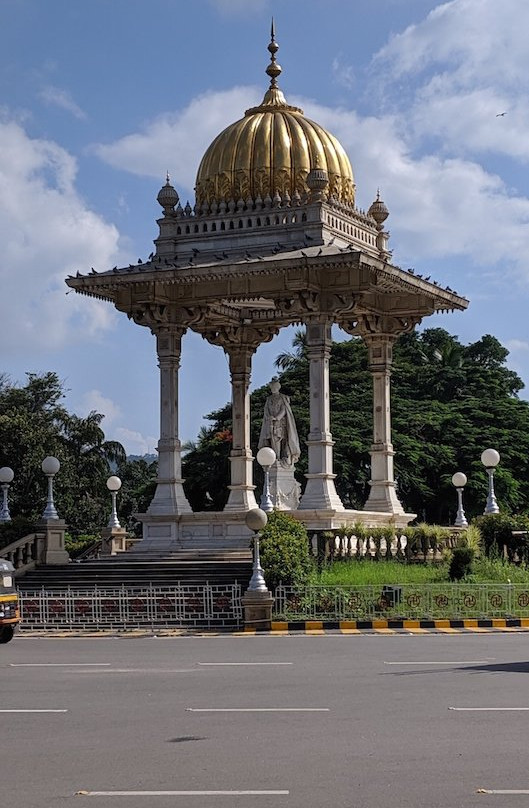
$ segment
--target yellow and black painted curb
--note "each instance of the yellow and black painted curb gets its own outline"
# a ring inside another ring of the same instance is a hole
[[[102,628],[68,629],[59,627],[52,629],[39,629],[26,626],[16,634],[21,638],[42,637],[67,638],[84,638],[111,637],[130,638],[153,637],[176,637],[253,636],[257,634],[272,636],[303,634],[307,635],[381,633],[379,634],[415,633],[419,634],[438,633],[479,633],[522,632],[529,630],[529,618],[484,618],[482,619],[440,619],[434,620],[390,619],[336,621],[272,621],[270,628],[202,628],[161,626],[157,628]]]
[[[348,632],[358,632],[384,630],[397,631],[401,630],[407,631],[480,630],[529,629],[529,618],[492,618],[488,619],[438,619],[434,620],[422,619],[384,619],[340,621],[271,621],[271,633],[316,632],[329,632],[333,631]]]

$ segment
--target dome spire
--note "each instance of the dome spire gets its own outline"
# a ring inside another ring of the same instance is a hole
[[[271,40],[267,48],[270,53],[270,63],[267,67],[265,72],[271,79],[269,88],[266,92],[263,100],[260,106],[247,111],[247,113],[255,111],[261,108],[267,109],[271,107],[275,107],[290,108],[281,90],[278,85],[277,78],[283,70],[276,60],[276,53],[280,49],[275,39],[275,24],[272,17],[271,30]],[[291,111],[297,111],[302,113],[302,110],[292,107]]]
[[[272,16],[271,27],[271,40],[268,46],[268,50],[271,55],[271,60],[265,72],[271,77],[270,89],[274,89],[277,88],[277,77],[281,74],[282,70],[281,66],[276,61],[275,55],[280,47],[275,40],[275,26],[273,17]]]

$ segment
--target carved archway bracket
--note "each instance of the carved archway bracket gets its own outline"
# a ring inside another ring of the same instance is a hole
[[[176,326],[185,330],[191,327],[195,327],[205,322],[207,311],[207,307],[203,306],[187,307],[176,307],[163,304],[144,303],[135,307],[132,311],[127,312],[127,316],[137,324],[148,327],[154,334],[161,327]]]
[[[251,325],[236,326],[234,325],[220,325],[217,327],[207,328],[199,331],[210,344],[221,346],[228,354],[240,348],[245,348],[254,353],[261,344],[269,342],[279,333],[279,326],[275,325],[270,325],[266,327],[259,327]]]
[[[300,321],[305,321],[314,316],[328,320],[338,321],[355,311],[358,299],[349,293],[322,292],[315,290],[300,290],[280,297],[274,300],[276,308],[289,318],[295,318]]]
[[[396,315],[382,314],[370,312],[363,312],[357,314],[354,318],[339,322],[340,326],[348,333],[354,336],[360,336],[367,341],[373,337],[379,338],[384,337],[395,339],[402,334],[408,333],[412,332],[421,321],[422,317],[415,315]]]

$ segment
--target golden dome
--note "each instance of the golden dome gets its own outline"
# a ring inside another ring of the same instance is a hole
[[[329,182],[327,193],[344,203],[354,205],[355,188],[351,164],[343,148],[336,138],[315,122],[305,117],[301,109],[289,105],[277,85],[277,77],[282,70],[274,58],[277,48],[272,24],[272,39],[268,48],[271,54],[271,62],[266,71],[271,78],[271,84],[260,105],[246,111],[244,117],[229,126],[217,136],[205,152],[198,170],[196,182],[196,202],[200,206],[223,201],[272,197],[278,192],[282,197],[302,195],[307,192],[306,178],[311,169],[318,168],[327,172]]]

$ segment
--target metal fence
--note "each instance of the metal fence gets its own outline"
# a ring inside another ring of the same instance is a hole
[[[58,629],[107,628],[120,629],[174,627],[238,627],[242,624],[241,585],[236,582],[232,584],[179,585],[172,587],[119,588],[107,589],[102,588],[23,591],[19,592],[21,608],[22,628]]]
[[[380,586],[311,586],[301,589],[292,588],[279,585],[275,592],[274,617],[290,621],[309,619],[334,621],[384,618],[439,619],[513,617],[529,617],[529,584],[431,584],[425,585],[403,584]]]
[[[171,587],[69,589],[25,591],[20,592],[22,629],[153,629],[177,627],[240,628],[243,624],[242,591],[241,584],[178,585]],[[379,586],[310,586],[300,589],[279,585],[275,591],[274,618],[290,621],[311,619],[334,621],[384,618],[395,619],[433,619],[529,617],[529,585],[517,584],[403,584]]]

